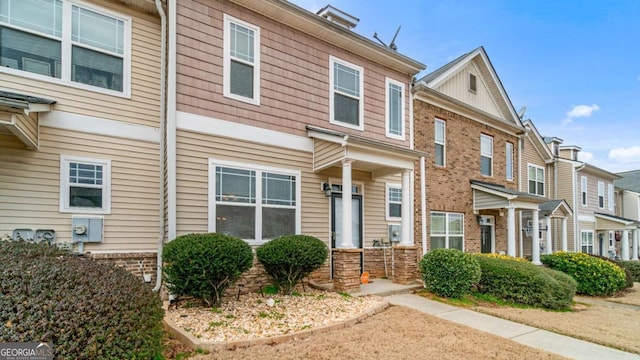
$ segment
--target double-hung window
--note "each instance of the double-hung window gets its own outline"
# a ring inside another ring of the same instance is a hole
[[[256,105],[260,105],[260,28],[248,23],[224,14],[224,48],[223,59],[224,65],[223,74],[223,92],[224,96]]]
[[[581,205],[583,206],[587,206],[587,179],[585,176],[581,176]]]
[[[404,140],[404,84],[388,78],[386,78],[386,136],[389,137]]]
[[[431,231],[430,232],[430,250],[442,248],[464,250],[463,246],[464,240],[464,214],[456,213],[432,212],[430,216]]]
[[[613,184],[608,184],[608,209],[611,211],[615,210],[614,209],[614,188]]]
[[[513,144],[507,141],[505,150],[506,164],[506,180],[511,181],[514,179],[513,154],[514,156],[513,149]]]
[[[101,214],[106,214],[110,213],[111,205],[110,197],[111,179],[111,160],[76,157],[61,155],[60,160],[60,200],[59,207],[60,212],[77,212]]]
[[[605,205],[604,203],[605,195],[605,189],[604,182],[600,181],[599,180],[597,184],[598,188],[598,208],[600,209],[604,209]]]
[[[446,122],[443,120],[435,118],[435,132],[434,136],[435,142],[434,157],[436,166],[445,166],[446,162]]]
[[[386,184],[387,192],[387,210],[386,214],[387,220],[393,220],[397,221],[401,220],[402,212],[401,214],[402,202],[402,188],[398,185]]]
[[[480,139],[481,145],[481,163],[480,161],[481,174],[487,176],[492,176],[493,172],[492,171],[493,149],[493,137],[486,135],[482,134]]]
[[[363,68],[334,57],[330,57],[330,123],[352,128],[360,130],[364,130],[363,83]]]
[[[592,254],[594,253],[594,246],[593,231],[581,231],[581,250],[583,253]]]
[[[86,3],[67,0],[0,0],[0,67],[0,71],[12,73],[43,80],[50,80],[88,89],[129,95],[130,41],[130,18],[125,17]]]
[[[545,181],[545,173],[544,168],[534,165],[528,164],[528,192],[531,194],[543,196],[545,195],[544,189]]]
[[[284,235],[298,234],[300,230],[300,209],[299,205],[300,191],[299,183],[300,173],[295,171],[266,168],[255,166],[217,161],[213,161],[210,166],[210,189],[209,210],[210,214],[209,231],[229,234],[241,238],[253,244],[259,244],[265,241]]]

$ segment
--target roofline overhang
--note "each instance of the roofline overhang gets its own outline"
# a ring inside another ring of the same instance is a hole
[[[141,10],[148,13],[154,14],[158,14],[156,6],[154,1],[150,0],[118,0],[122,3],[126,4]],[[166,0],[160,0],[165,4]]]
[[[552,163],[554,159],[554,156],[544,140],[544,139],[540,134],[535,125],[531,119],[528,119],[522,122],[524,127],[527,128],[527,136],[531,136],[528,134],[533,134],[533,136],[538,143],[538,145],[534,144],[537,152],[541,155],[547,164]],[[542,151],[544,154],[541,153],[540,147],[542,147]]]
[[[314,13],[300,7],[286,0],[230,0],[231,2],[308,34],[314,37],[375,62],[393,69],[412,77],[426,68],[424,64],[381,45],[350,30],[344,28]]]
[[[594,213],[594,217],[599,218],[601,218],[609,221],[616,222],[623,224],[626,226],[637,224],[639,224],[639,222],[635,220],[623,218],[606,214],[602,213]]]
[[[581,170],[594,174],[601,176],[607,177],[614,180],[623,178],[622,177],[622,176],[616,174],[595,166],[588,163],[584,163],[584,167]]]
[[[568,216],[572,216],[573,215],[573,211],[566,201],[567,200],[562,199],[561,200],[556,207],[549,211],[548,212],[550,215],[554,213],[561,207],[565,208],[566,213],[567,211]]]
[[[490,188],[484,186],[480,184],[476,184],[472,183],[471,186],[472,189],[485,192],[494,195],[502,197],[508,200],[519,200],[519,201],[535,203],[539,204],[548,201],[548,199],[542,197],[541,196],[539,200],[537,197],[529,196],[525,198],[518,194],[511,194],[503,192]]]

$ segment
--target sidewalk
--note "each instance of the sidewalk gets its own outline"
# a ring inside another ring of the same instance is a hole
[[[581,359],[590,360],[594,359],[623,360],[640,359],[640,355],[622,351],[540,329],[480,313],[431,300],[414,294],[399,294],[385,297],[391,304],[409,307],[440,318],[458,323],[533,347],[574,359]]]

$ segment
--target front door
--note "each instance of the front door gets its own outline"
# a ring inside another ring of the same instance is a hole
[[[331,197],[331,214],[332,248],[334,248],[342,242],[342,194],[334,192]],[[352,236],[351,243],[354,248],[362,248],[363,244],[362,237],[363,228],[362,223],[362,195],[352,195]],[[362,272],[363,259],[361,254],[360,268],[361,266],[360,272]],[[333,260],[332,262],[332,276],[333,274]]]
[[[489,225],[481,225],[481,252],[484,253],[492,253],[492,240],[493,236],[492,231],[493,227]]]

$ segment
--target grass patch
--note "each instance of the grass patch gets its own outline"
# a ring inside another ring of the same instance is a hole
[[[431,299],[442,303],[464,308],[481,307],[489,307],[493,308],[500,307],[507,307],[523,309],[538,309],[555,312],[573,312],[573,309],[546,309],[514,302],[506,301],[491,295],[475,292],[470,293],[458,298],[451,298],[441,297],[424,289],[416,292],[417,295]]]

